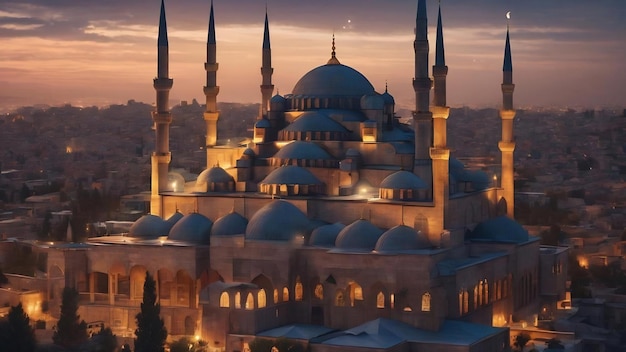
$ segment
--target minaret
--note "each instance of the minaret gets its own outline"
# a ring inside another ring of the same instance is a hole
[[[443,220],[440,229],[445,228],[445,218],[449,195],[449,159],[450,151],[447,147],[447,120],[450,109],[447,105],[446,100],[446,79],[448,71],[445,61],[443,34],[441,12],[441,7],[439,6],[436,43],[435,64],[433,67],[434,87],[434,94],[432,110],[433,128],[433,146],[430,150],[430,156],[432,160],[433,180],[433,200],[435,207]]]
[[[267,113],[269,109],[269,104],[273,93],[274,87],[272,83],[272,78],[273,70],[271,62],[271,53],[269,27],[267,9],[266,8],[262,54],[262,65],[261,69],[262,79],[262,83],[260,87],[262,95],[262,100],[260,109],[259,118],[267,117]]]
[[[429,109],[430,99],[430,91],[432,83],[429,77],[429,72],[428,61],[429,51],[426,4],[425,0],[419,0],[416,19],[415,39],[414,43],[415,61],[415,76],[413,80],[413,85],[415,93],[416,108],[413,114],[413,121],[415,133],[415,138],[414,173],[424,180],[432,188],[432,178],[431,161],[429,152],[433,139],[433,130],[432,114]]]
[[[169,77],[169,51],[164,1],[162,0],[161,5],[159,25],[158,44],[158,61],[157,76],[154,80],[153,84],[156,91],[156,110],[152,112],[152,117],[156,133],[155,136],[155,150],[152,155],[151,160],[152,167],[151,188],[151,214],[161,216],[161,204],[160,193],[166,191],[168,187],[168,170],[171,159],[171,154],[169,150],[169,127],[172,120],[172,116],[169,107],[169,92],[173,84],[173,80]]]
[[[205,64],[206,78],[206,85],[203,90],[206,98],[206,105],[204,114],[204,119],[206,122],[206,136],[207,158],[207,168],[211,168],[209,155],[211,147],[215,146],[217,142],[217,124],[219,117],[219,113],[217,109],[217,96],[219,93],[219,87],[217,84],[216,74],[218,69],[218,64],[216,61],[216,43],[214,17],[213,2],[211,1],[210,13],[207,44],[207,60]]]
[[[503,67],[503,81],[501,86],[503,98],[502,108],[500,111],[500,116],[502,123],[502,135],[501,140],[498,145],[501,152],[501,182],[502,196],[506,202],[507,206],[507,216],[514,219],[514,167],[513,154],[515,147],[515,143],[513,133],[513,124],[516,113],[513,107],[513,94],[515,86],[512,77],[512,64],[508,22],[507,29]]]

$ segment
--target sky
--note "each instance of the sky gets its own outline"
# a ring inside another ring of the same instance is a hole
[[[501,101],[502,62],[507,23],[506,12],[511,11],[510,26],[515,88],[515,106],[523,107],[626,107],[626,0],[442,0],[446,61],[448,67],[448,106],[497,107]],[[21,105],[44,104],[103,105],[123,103],[130,99],[150,103],[156,101],[152,81],[156,73],[156,43],[161,0],[0,0],[0,110]],[[260,73],[263,24],[266,6],[269,17],[274,72],[273,83],[280,94],[289,94],[299,78],[315,67],[325,64],[330,56],[332,35],[336,36],[337,57],[341,62],[363,73],[380,93],[387,84],[400,109],[415,107],[411,81],[414,74],[413,42],[417,0],[214,0],[217,46],[219,102],[260,102]],[[170,97],[175,101],[196,99],[203,103],[204,68],[210,0],[165,0],[170,49],[170,77],[175,80]],[[437,0],[427,0],[432,66],[434,53]]]

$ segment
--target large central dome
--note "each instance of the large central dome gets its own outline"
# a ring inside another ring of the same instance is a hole
[[[296,84],[292,93],[294,96],[327,97],[351,96],[358,97],[374,93],[374,88],[367,78],[357,71],[350,67],[340,64],[327,64],[318,67],[310,71],[301,78]]]

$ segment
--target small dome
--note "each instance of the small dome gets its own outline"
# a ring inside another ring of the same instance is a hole
[[[254,126],[256,128],[271,128],[271,124],[270,123],[267,119],[263,118],[257,121]]]
[[[286,165],[278,168],[274,170],[259,183],[261,185],[269,184],[286,185],[322,185],[322,182],[309,171],[306,169],[298,166],[290,165]]]
[[[295,120],[285,128],[282,131],[297,132],[338,132],[345,133],[349,132],[345,127],[328,116],[322,113],[314,111],[309,111],[302,114]]]
[[[248,224],[248,220],[239,214],[240,213],[232,212],[216,220],[212,227],[211,232],[211,236],[229,236],[243,234],[245,233]]]
[[[385,105],[395,105],[395,100],[391,94],[390,95],[386,89],[385,92],[381,95],[383,99]]]
[[[198,213],[192,213],[185,216],[172,227],[169,234],[168,239],[172,240],[202,244],[209,244],[211,229],[213,222],[205,216]]]
[[[465,169],[465,165],[460,161],[458,159],[454,158],[450,157],[452,158],[449,158],[449,169],[451,173],[456,173],[461,171]]]
[[[171,227],[171,226],[158,216],[148,214],[143,216],[133,223],[129,230],[129,236],[141,238],[146,239],[155,239],[161,236],[167,235]]]
[[[376,93],[373,94],[365,95],[361,97],[360,102],[361,109],[366,110],[382,110],[384,107],[384,101],[383,97]]]
[[[377,241],[375,249],[380,252],[391,252],[407,250],[413,250],[429,248],[431,247],[429,240],[421,233],[410,227],[404,225],[400,225],[392,228],[385,232]]]
[[[249,148],[246,148],[242,154],[244,156],[251,157],[255,157],[256,155],[256,154],[253,149]]]
[[[276,94],[270,99],[270,103],[273,104],[284,104],[286,101],[286,99],[282,96],[280,94]]]
[[[185,183],[185,179],[180,172],[169,172],[167,176],[168,178],[168,186],[167,190],[173,192],[183,192],[184,190]]]
[[[184,217],[184,215],[178,211],[175,212],[175,213],[166,220],[166,222],[170,228],[175,225],[178,221]]]
[[[494,217],[478,224],[473,231],[466,235],[466,239],[474,241],[499,242],[510,243],[523,243],[529,241],[529,234],[519,223],[505,216]]]
[[[301,78],[296,84],[292,92],[294,96],[299,95],[317,97],[340,97],[344,96],[359,97],[365,95],[374,93],[374,89],[370,82],[360,73],[352,68],[341,64],[327,64],[316,68],[310,71]]]
[[[345,227],[338,235],[335,244],[336,247],[341,249],[358,250],[363,250],[370,251],[374,249],[378,240],[384,231],[376,227],[367,220],[360,219]]]
[[[313,246],[326,247],[332,247],[335,245],[336,239],[338,235],[345,227],[345,225],[338,223],[334,223],[321,226],[312,231],[309,243],[309,245]]]
[[[273,157],[277,159],[318,160],[325,160],[334,159],[331,155],[318,145],[314,143],[301,141],[294,141],[282,147]]]
[[[379,187],[389,189],[423,189],[427,188],[427,184],[416,175],[408,171],[402,170],[389,175],[385,178],[381,183]]]
[[[200,192],[231,191],[234,186],[234,181],[233,177],[229,174],[222,168],[218,166],[214,166],[212,168],[204,170],[198,177],[196,182],[195,191]]]
[[[246,229],[245,235],[248,240],[289,241],[298,236],[307,236],[310,227],[309,220],[295,205],[283,200],[275,200],[270,203],[256,212],[250,220]]]

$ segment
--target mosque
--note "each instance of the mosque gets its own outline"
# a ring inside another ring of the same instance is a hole
[[[305,74],[287,95],[274,95],[269,23],[266,12],[262,49],[260,110],[249,145],[235,146],[218,145],[218,76],[216,22],[212,3],[208,28],[204,119],[206,123],[206,168],[194,182],[181,185],[179,176],[170,173],[169,126],[173,119],[168,102],[173,81],[168,72],[168,43],[165,6],[162,0],[158,40],[158,75],[154,80],[157,102],[152,117],[156,134],[152,165],[151,213],[137,220],[126,234],[93,238],[81,246],[48,248],[47,266],[51,276],[78,288],[82,295],[81,316],[87,321],[103,321],[119,334],[134,330],[146,270],[155,276],[162,315],[170,335],[197,336],[207,341],[210,351],[246,351],[254,337],[285,337],[308,345],[312,351],[505,351],[510,346],[508,324],[514,321],[533,321],[541,308],[553,309],[564,294],[565,270],[553,270],[567,262],[561,254],[543,251],[538,241],[514,220],[513,152],[515,148],[512,65],[509,35],[507,27],[503,68],[501,122],[501,183],[496,185],[484,172],[466,169],[462,163],[450,156],[447,140],[446,67],[441,9],[437,21],[435,61],[430,72],[426,0],[418,0],[415,28],[415,71],[412,83],[416,98],[412,126],[401,123],[394,112],[394,97],[386,90],[380,94],[360,72],[342,63],[333,45],[329,60]],[[58,298],[61,285],[53,282],[47,288],[48,299]]]

